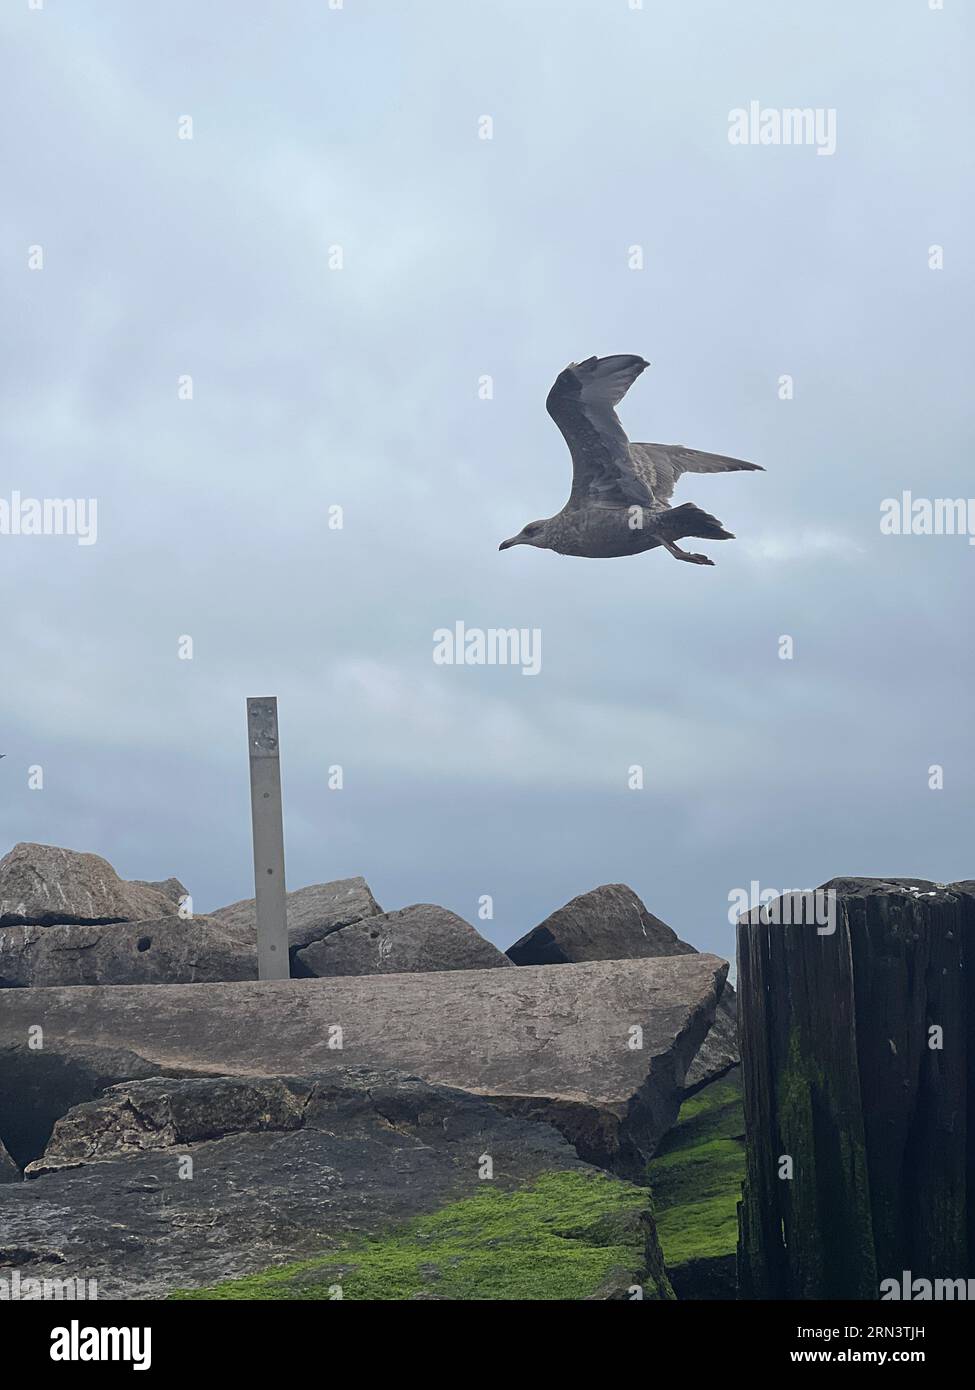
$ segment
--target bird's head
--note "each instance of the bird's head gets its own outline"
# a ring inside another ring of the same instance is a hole
[[[549,533],[550,518],[529,523],[516,535],[503,541],[499,546],[499,550],[504,550],[520,544],[535,546],[541,548],[552,548]]]

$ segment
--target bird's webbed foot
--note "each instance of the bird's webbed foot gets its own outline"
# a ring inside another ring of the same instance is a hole
[[[664,548],[677,559],[696,564],[713,566],[715,562],[706,555],[688,552],[683,550],[673,542],[662,541]]]

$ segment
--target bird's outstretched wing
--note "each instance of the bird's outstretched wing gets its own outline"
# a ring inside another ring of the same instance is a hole
[[[649,364],[639,356],[616,355],[602,358],[593,357],[568,367],[558,376],[547,397],[546,407],[567,442],[573,462],[573,481],[569,505],[654,505],[654,499],[639,468],[635,467],[628,439],[614,409],[634,381]]]
[[[764,471],[763,466],[738,459],[694,450],[678,445],[665,445],[653,443],[630,443],[629,450],[634,469],[643,480],[660,506],[668,506],[677,481],[685,472],[704,473],[739,471]]]

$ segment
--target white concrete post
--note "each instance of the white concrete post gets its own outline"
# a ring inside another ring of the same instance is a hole
[[[290,978],[290,969],[286,901],[282,806],[276,697],[247,698],[247,710],[259,976],[261,980]]]

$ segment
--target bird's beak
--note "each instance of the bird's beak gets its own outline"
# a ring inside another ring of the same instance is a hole
[[[505,550],[519,543],[519,537],[513,537],[503,541],[499,546],[499,551]]]

